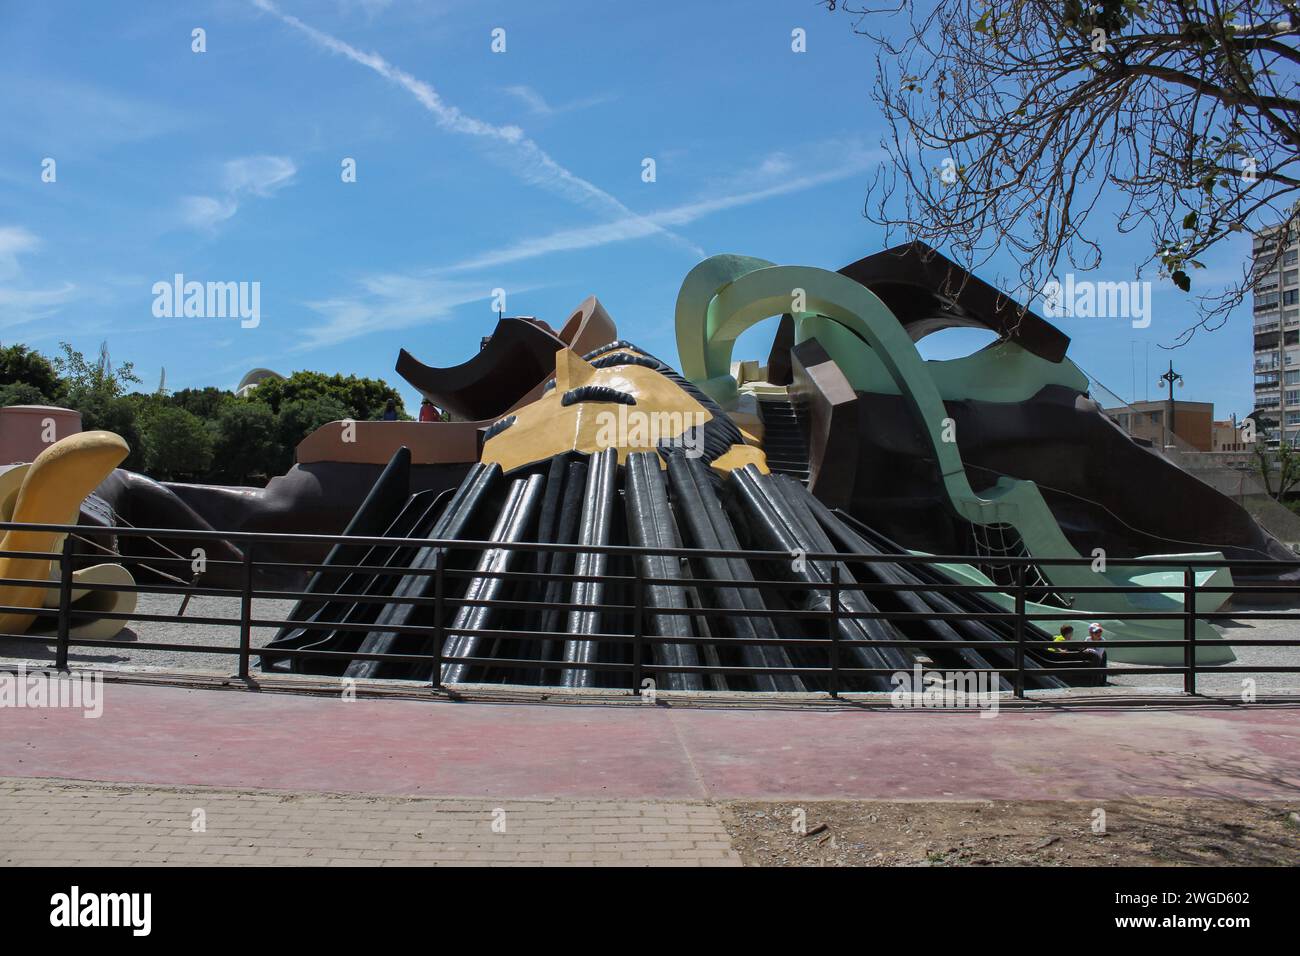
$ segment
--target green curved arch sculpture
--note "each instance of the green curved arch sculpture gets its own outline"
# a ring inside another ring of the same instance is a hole
[[[741,333],[763,319],[790,311],[795,317],[797,341],[815,337],[838,363],[851,368],[867,348],[885,368],[922,431],[938,463],[947,502],[958,515],[976,525],[1010,524],[1017,530],[1029,554],[1040,557],[1081,557],[1059,526],[1034,482],[1004,477],[980,495],[971,488],[956,441],[943,439],[948,415],[939,392],[911,338],[882,301],[868,289],[843,275],[814,267],[780,266],[752,257],[725,255],[708,258],[689,272],[678,295],[675,323],[683,374],[727,407],[735,401],[737,387],[729,372],[734,343]],[[1104,572],[1093,572],[1087,565],[1042,567],[1045,576],[1078,607],[1098,612],[1181,611],[1181,571],[1137,558],[1137,564],[1113,565]],[[1161,620],[1121,628],[1133,636],[1168,637],[1179,623]],[[1097,594],[1075,590],[1097,586],[1102,583],[1160,588],[1136,594]],[[1222,569],[1197,575],[1199,584],[1230,586],[1230,573]],[[1201,648],[1199,663],[1215,663],[1219,652],[1232,659],[1227,649]],[[1211,641],[1219,636],[1207,623],[1198,622],[1198,636]],[[1201,610],[1212,610],[1221,600],[1209,594]]]

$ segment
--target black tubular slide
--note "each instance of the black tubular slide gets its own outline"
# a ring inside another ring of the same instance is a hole
[[[459,538],[499,479],[502,471],[497,464],[485,465],[481,462],[474,465],[431,530],[429,538],[439,540]],[[418,647],[422,642],[418,635],[402,635],[387,628],[409,626],[418,619],[419,605],[393,602],[384,606],[375,623],[375,628],[366,635],[359,648],[360,653],[392,653],[396,647]],[[401,577],[392,593],[393,598],[423,598],[435,588],[435,576],[431,574],[407,575]],[[410,672],[409,666],[383,667],[384,661],[354,660],[347,669],[344,676],[360,679],[388,676],[390,670],[400,677]],[[410,569],[431,570],[435,568],[440,547],[429,545],[419,549],[410,565]]]
[[[782,497],[776,495],[759,480],[765,477],[752,465],[732,473],[732,482],[740,505],[763,549],[797,554],[819,551],[810,535]],[[909,672],[914,662],[913,656],[901,648],[888,646],[896,638],[880,620],[847,618],[839,621],[838,630],[861,667]],[[831,562],[791,560],[774,564],[773,569],[788,580],[812,584],[827,584],[832,578]],[[830,608],[830,591],[810,590],[799,595],[808,610],[824,611]],[[842,608],[856,612],[871,612],[876,609],[862,595],[847,590],[840,595]],[[892,685],[886,675],[869,675],[861,679],[869,690],[892,690]],[[847,570],[840,564],[841,581],[848,581]]]
[[[719,501],[708,466],[683,454],[673,454],[668,459],[668,471],[677,515],[684,520],[684,529],[691,540],[689,546],[701,549],[735,551],[740,550],[739,540]],[[752,616],[741,614],[724,616],[723,624],[733,638],[748,640],[774,640],[780,638],[772,619],[759,613]],[[742,558],[701,558],[701,576],[720,581],[753,582],[754,578],[748,565]],[[730,611],[761,609],[766,606],[758,586],[750,588],[720,587],[714,589],[714,607]],[[750,645],[739,648],[743,666],[765,668],[791,668],[792,664],[785,647],[769,645]],[[799,677],[788,673],[751,676],[753,688],[760,691],[805,691],[805,685]]]
[[[567,475],[571,459],[567,454],[552,456],[547,469],[544,492],[537,522],[535,540],[539,543],[557,543],[561,522],[567,517],[562,511]],[[535,576],[520,584],[515,592],[517,599],[539,604],[538,612],[543,618],[556,611],[549,605],[562,600],[560,593],[548,600],[547,594],[554,575],[568,572],[553,569],[557,552],[540,550],[526,555],[520,563]],[[543,640],[521,638],[494,642],[494,646],[504,647],[503,656],[521,660],[545,659]],[[505,668],[500,677],[504,683],[542,683],[541,676],[534,667]],[[522,629],[532,629],[528,626],[539,619],[525,612],[519,616]]]
[[[642,548],[681,548],[681,542],[669,503],[666,484],[657,453],[642,452],[629,454],[625,469],[625,502],[631,543]],[[668,584],[647,584],[644,589],[647,608],[666,609],[688,609],[688,602],[684,587]],[[658,636],[690,638],[694,636],[691,616],[680,614],[650,614],[650,632]],[[700,663],[697,647],[690,643],[655,645],[655,662],[668,666],[698,667]],[[681,577],[679,559],[673,556],[641,554],[636,559],[645,578],[677,579]],[[704,685],[699,673],[661,672],[655,683],[670,690],[704,690]]]
[[[274,641],[260,650],[263,668],[335,677],[425,679],[433,676],[434,625],[444,627],[442,683],[498,682],[573,687],[627,688],[626,675],[599,672],[600,664],[629,662],[627,641],[603,648],[600,634],[634,634],[632,573],[643,578],[642,633],[658,640],[646,650],[648,671],[662,690],[750,690],[776,692],[826,689],[828,621],[807,616],[828,610],[833,576],[842,583],[838,629],[845,666],[881,670],[877,676],[843,675],[842,690],[889,691],[889,672],[912,671],[918,659],[929,670],[982,670],[1014,667],[1016,655],[1012,622],[972,616],[1000,608],[982,594],[928,590],[951,580],[935,568],[899,562],[907,552],[871,527],[822,503],[795,479],[746,466],[724,478],[680,449],[631,453],[622,467],[613,448],[592,456],[572,451],[504,477],[498,465],[475,464],[459,488],[412,494],[378,534],[380,517],[399,497],[408,456],[396,455],[348,529],[383,541],[370,547],[343,541],[303,602]],[[1025,648],[1025,681],[1028,688],[1060,688],[1071,683],[1054,675],[1051,656]],[[716,556],[600,555],[584,548],[626,543],[639,550],[699,548]],[[438,582],[431,573],[441,560],[447,610],[437,616],[431,599]],[[525,551],[507,546],[527,542],[577,545],[577,552]],[[749,562],[736,554],[747,546],[792,557]],[[361,661],[357,654],[409,654],[414,662]],[[335,653],[335,657],[308,659],[288,655],[308,648]],[[899,645],[905,640],[932,642],[923,656]],[[486,538],[494,543],[481,552],[455,542]],[[829,555],[824,561],[791,560],[800,552]],[[752,671],[782,671],[809,666],[810,676]],[[852,614],[917,615],[889,621]],[[947,620],[925,619],[935,612],[951,615]],[[883,557],[881,561],[855,560],[854,555]],[[855,584],[885,589],[854,591]],[[1028,636],[1046,638],[1039,627]]]
[[[499,515],[490,537],[491,542],[507,543],[524,541],[534,523],[545,488],[545,477],[539,473],[525,479],[516,479],[510,484],[506,502]],[[482,576],[509,572],[524,554],[514,548],[493,548],[482,552],[476,570],[463,596],[464,601],[492,601],[498,599],[506,585],[505,578]],[[499,610],[491,607],[478,605],[461,605],[448,632],[443,655],[447,658],[475,657],[483,636],[476,633],[459,633],[465,630],[485,630],[491,626]],[[443,664],[442,679],[448,683],[465,683],[473,665],[462,661]],[[417,679],[430,676],[431,668],[418,664],[415,673]],[[433,653],[432,641],[427,641],[421,653]]]
[[[850,550],[866,553],[904,553],[897,544],[843,512],[826,509],[826,527]],[[935,610],[998,613],[1004,610],[983,594],[974,592],[956,593],[952,597],[940,592],[930,593],[927,599]],[[972,620],[956,622],[956,628],[971,640],[998,640],[1013,641],[1013,626],[1009,622]],[[1026,648],[1025,657],[1026,681],[1035,688],[1062,688],[1070,685],[1057,677],[1035,672],[1055,661],[1045,661],[1041,652],[1034,648]],[[953,584],[953,580],[934,567],[919,564],[897,567],[908,579],[930,584]],[[986,649],[985,654],[1003,666],[1014,666],[1014,648]],[[1045,640],[1050,636],[1038,626],[1026,622],[1026,639]]]
[[[374,537],[384,535],[410,498],[410,471],[411,453],[405,445],[395,452],[343,531],[343,536]],[[329,568],[361,564],[371,546],[336,542],[321,563]],[[322,569],[314,571],[303,591],[310,595],[339,593],[350,576]],[[286,620],[317,620],[319,613],[331,603],[328,598],[314,599],[300,598]],[[295,646],[302,636],[303,627],[283,627],[269,644]],[[263,657],[261,666],[266,667],[273,660]]]
[[[557,543],[571,544],[576,542],[580,516],[582,512],[581,504],[589,468],[587,456],[574,459],[564,459],[566,466],[563,470],[563,488],[559,515],[553,532],[548,528],[549,537],[539,536],[539,541],[548,540]],[[547,556],[548,578],[542,600],[547,606],[540,620],[539,632],[556,633],[567,618],[563,606],[568,590],[564,576],[572,573],[575,557],[574,552],[555,552]],[[542,663],[555,660],[558,640],[546,637],[537,649],[537,657]],[[547,673],[544,668],[538,675],[539,683],[547,684]]]
[[[881,622],[887,628],[917,640],[941,640],[955,643],[951,649],[929,649],[926,653],[939,664],[955,668],[986,669],[993,666],[977,648],[962,645],[965,640],[946,620],[911,620],[898,622]],[[818,551],[831,552],[839,550],[816,517],[817,506],[826,507],[802,487],[784,476],[760,476],[759,480],[784,498],[799,518]],[[902,584],[904,580],[900,566],[893,564],[859,563],[857,576],[848,565],[841,565],[842,580],[872,581]],[[896,598],[905,612],[921,613],[936,610],[926,602],[929,596],[907,591],[899,591]],[[891,603],[896,599],[887,592],[876,592],[875,604],[883,609],[882,602]],[[851,606],[860,593],[848,592],[846,606]]]
[[[392,569],[387,573],[376,571],[355,571],[347,576],[334,593],[349,597],[337,597],[325,603],[310,618],[310,624],[296,626],[282,638],[278,638],[267,646],[336,651],[355,650],[364,636],[364,632],[352,629],[351,625],[371,622],[380,613],[381,601],[355,600],[352,595],[382,598],[390,595],[401,574],[410,564],[416,550],[413,546],[375,545],[357,562],[360,567]],[[422,537],[426,535],[454,489],[441,492],[427,491],[415,494],[384,533],[384,537],[397,539]],[[347,661],[293,657],[288,660],[291,672],[339,676],[346,669]],[[263,655],[263,666],[277,659],[272,655]]]
[[[585,545],[609,545],[616,493],[618,464],[616,449],[609,448],[594,457],[588,475],[580,526],[579,543]],[[600,655],[598,642],[580,639],[582,635],[601,633],[602,619],[607,616],[600,610],[604,594],[604,582],[597,580],[574,581],[567,631],[576,637],[565,642],[564,662],[588,664],[596,662]],[[574,566],[574,575],[599,576],[606,574],[608,555],[579,551]],[[596,687],[596,672],[589,668],[565,668],[562,677],[562,687]]]

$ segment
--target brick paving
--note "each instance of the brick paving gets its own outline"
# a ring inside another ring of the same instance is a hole
[[[467,865],[471,866],[608,865],[739,866],[741,861],[714,806],[692,802],[439,799],[147,785],[120,786],[78,781],[0,778],[0,866],[134,865],[289,865],[334,866]]]
[[[716,807],[731,801],[848,800],[1092,800],[1171,797],[1225,800],[1290,800],[1300,789],[1300,707],[1005,709],[994,718],[940,711],[570,705],[335,698],[108,682],[100,716],[70,707],[14,707],[0,713],[0,864],[536,864],[739,864]],[[204,811],[206,831],[191,829],[195,809]],[[492,830],[497,809],[505,811],[505,832]]]
[[[635,704],[612,706],[321,697],[131,684],[106,681],[100,718],[90,719],[74,708],[0,708],[0,777],[96,780],[112,783],[502,800],[603,800],[719,803],[730,800],[1108,799],[1161,795],[1226,799],[1291,799],[1300,789],[1300,706],[1187,706],[1000,709],[996,717],[926,709],[714,708]]]

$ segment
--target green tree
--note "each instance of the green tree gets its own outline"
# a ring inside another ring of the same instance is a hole
[[[68,343],[64,342],[59,345],[63,354],[52,361],[65,383],[67,390],[67,405],[81,412],[83,430],[105,430],[114,432],[123,438],[131,448],[131,453],[121,467],[138,471],[144,467],[144,452],[140,427],[137,421],[137,404],[126,397],[129,385],[142,383],[133,370],[133,364],[128,362],[114,368],[108,360],[106,342],[98,361],[90,362]]]
[[[327,423],[356,417],[348,407],[336,399],[328,397],[288,400],[282,405],[279,416],[278,431],[280,445],[285,455],[285,469],[291,464],[293,452],[299,442],[318,428]]]
[[[202,476],[208,472],[213,460],[213,438],[210,430],[200,418],[180,408],[164,406],[152,410],[143,419],[144,459],[146,470],[154,477],[160,479],[173,479],[183,476]]]
[[[236,401],[233,392],[209,386],[201,388],[181,389],[166,397],[169,404],[183,409],[210,423],[218,420],[223,410]]]
[[[1269,450],[1263,440],[1255,442],[1256,469],[1269,495],[1280,502],[1300,483],[1300,451],[1285,442],[1280,442],[1277,450]]]
[[[131,451],[120,467],[136,471],[144,470],[144,449],[140,424],[137,420],[137,406],[127,396],[108,398],[101,396],[94,396],[75,403],[70,401],[69,405],[82,413],[82,431],[103,430],[112,432],[125,439]]]
[[[222,405],[211,427],[214,435],[214,476],[220,480],[244,485],[254,475],[275,476],[287,469],[286,458],[279,441],[277,417],[266,404],[244,399],[235,399]]]
[[[27,385],[34,389],[41,397],[38,401],[25,402],[25,404],[57,404],[65,400],[66,388],[53,364],[46,357],[22,344],[16,344],[0,349],[0,386]],[[9,402],[5,404],[22,404],[18,402]]]
[[[388,401],[394,400],[400,418],[411,418],[405,412],[400,394],[383,380],[307,371],[298,371],[284,379],[272,379],[262,382],[251,394],[251,399],[269,404],[273,411],[279,413],[285,403],[297,400],[330,399],[341,404],[348,412],[344,416],[357,420],[374,420],[381,417]]]
[[[142,379],[134,373],[134,363],[126,362],[114,368],[109,360],[106,342],[101,348],[101,355],[95,363],[88,360],[68,342],[60,342],[60,349],[63,354],[53,360],[53,365],[66,384],[70,401],[75,402],[91,397],[99,399],[121,397],[127,393],[128,386],[142,384]]]
[[[49,403],[49,399],[35,386],[26,382],[14,382],[0,386],[0,407],[7,407],[15,405],[41,405]]]

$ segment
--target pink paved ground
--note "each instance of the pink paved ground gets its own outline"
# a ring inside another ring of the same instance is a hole
[[[961,713],[877,711],[748,710],[357,700],[109,683],[102,718],[86,720],[77,710],[0,709],[0,776],[69,778],[121,782],[458,797],[656,799],[1111,799],[1133,794],[1270,799],[1293,798],[1300,792],[1300,710],[1281,707],[1250,709],[1193,708],[1003,711],[992,720]]]

